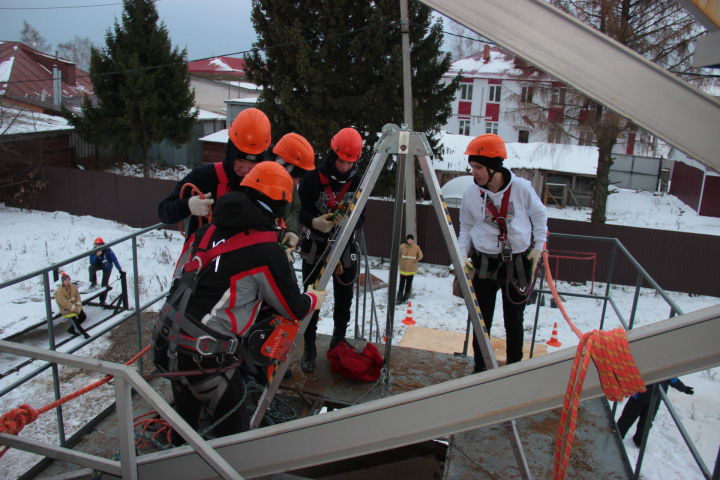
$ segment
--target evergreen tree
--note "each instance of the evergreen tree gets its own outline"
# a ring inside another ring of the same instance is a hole
[[[272,0],[254,0],[252,18],[258,38],[253,53],[245,58],[248,78],[264,88],[257,104],[271,119],[275,138],[294,130],[306,137],[321,155],[329,148],[330,138],[342,127],[355,126],[364,137],[366,147],[365,160],[386,123],[403,124],[402,60],[399,3],[395,0],[384,0],[373,2],[306,0],[302,1]],[[440,79],[450,68],[450,54],[441,54],[442,34],[442,20],[433,20],[430,9],[416,1],[410,1],[409,6],[413,100],[413,129],[433,136],[451,113],[450,104],[458,87],[458,78],[449,84],[443,84]],[[376,186],[375,193],[391,192],[395,175],[384,175]]]
[[[187,54],[185,49],[181,50],[172,47],[165,25],[160,22],[153,0],[125,0],[121,24],[116,20],[113,28],[106,32],[106,47],[102,49],[91,48],[90,74],[97,100],[95,105],[86,97],[82,105],[83,115],[79,116],[66,112],[69,119],[83,139],[98,144],[110,144],[126,153],[141,152],[144,176],[149,177],[150,160],[147,154],[151,144],[165,140],[178,147],[190,139],[197,113],[193,112],[194,94],[191,89],[186,64]]]

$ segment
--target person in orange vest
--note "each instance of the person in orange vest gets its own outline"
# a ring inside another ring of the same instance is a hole
[[[266,160],[265,155],[271,141],[271,126],[268,117],[257,108],[248,108],[240,112],[232,122],[228,130],[229,137],[226,148],[226,155],[224,161],[211,164],[205,164],[195,168],[177,183],[171,194],[158,205],[158,214],[161,221],[168,224],[174,224],[189,218],[185,230],[187,238],[198,229],[198,217],[206,216],[211,210],[214,201],[229,191],[238,191],[242,180],[256,163]],[[194,184],[206,197],[190,196],[190,192],[183,192],[183,186],[187,183]]]
[[[422,261],[423,255],[422,250],[415,242],[414,236],[411,234],[406,235],[406,242],[402,243],[400,247],[399,270],[400,278],[397,296],[396,304],[400,304],[408,301],[410,297],[412,289],[412,284],[414,276],[417,272],[418,262]]]

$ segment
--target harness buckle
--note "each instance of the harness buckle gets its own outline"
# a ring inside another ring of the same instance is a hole
[[[512,249],[509,243],[507,242],[503,242],[501,252],[502,261],[506,263],[511,261],[512,257]]]
[[[216,343],[218,341],[214,337],[207,335],[203,335],[196,338],[194,347],[197,352],[198,353],[203,356],[209,356],[215,353],[209,350],[210,349],[206,350],[202,347],[211,347],[212,343]],[[207,342],[211,342],[209,346]]]

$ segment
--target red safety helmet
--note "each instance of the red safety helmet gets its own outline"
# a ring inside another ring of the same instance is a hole
[[[105,243],[104,241],[101,237],[97,237],[94,242],[95,245],[101,245]]]
[[[501,158],[506,159],[507,155],[505,143],[501,136],[494,134],[486,134],[476,137],[470,141],[465,152],[466,155],[481,156],[491,158]]]
[[[243,179],[240,185],[251,188],[274,200],[281,200],[289,203],[292,199],[292,194],[294,187],[292,178],[288,172],[278,163],[269,161],[265,161],[256,165]]]
[[[356,162],[360,157],[362,152],[363,142],[362,138],[358,131],[350,126],[342,129],[335,134],[330,143],[331,148],[338,156],[341,159],[348,162]]]
[[[273,149],[273,153],[277,155],[285,162],[296,166],[304,170],[315,170],[315,153],[311,144],[302,136],[296,133],[288,133],[279,140]]]
[[[268,148],[271,142],[271,127],[270,122],[266,114],[256,108],[248,108],[240,112],[231,123],[228,133],[229,138],[236,148],[245,153],[255,155],[262,153]]]

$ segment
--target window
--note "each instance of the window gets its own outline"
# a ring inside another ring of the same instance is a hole
[[[486,130],[485,128],[485,133],[488,134],[497,134],[498,132],[498,122],[493,122],[487,121],[489,122],[485,122]]]
[[[522,86],[521,97],[521,102],[524,103],[532,103],[534,90],[532,86],[524,86],[523,88]]]
[[[529,131],[527,130],[519,130],[518,133],[518,142],[521,143],[528,143],[529,141]]]
[[[553,87],[551,91],[551,105],[565,105],[565,97],[566,89],[563,87]]]
[[[594,137],[593,130],[589,129],[584,129],[579,131],[579,136],[578,145],[584,145],[586,146],[593,145]]]
[[[499,85],[491,85],[489,88],[489,96],[488,101],[491,102],[500,102],[501,96],[501,86]]]
[[[547,143],[562,143],[562,129],[557,125],[551,125],[548,131],[548,136]]]
[[[469,119],[459,119],[459,132],[457,132],[461,135],[470,135],[470,126],[471,120]]]
[[[463,100],[472,100],[473,89],[473,85],[471,84],[461,84],[460,89],[460,94],[461,92],[460,99]]]

